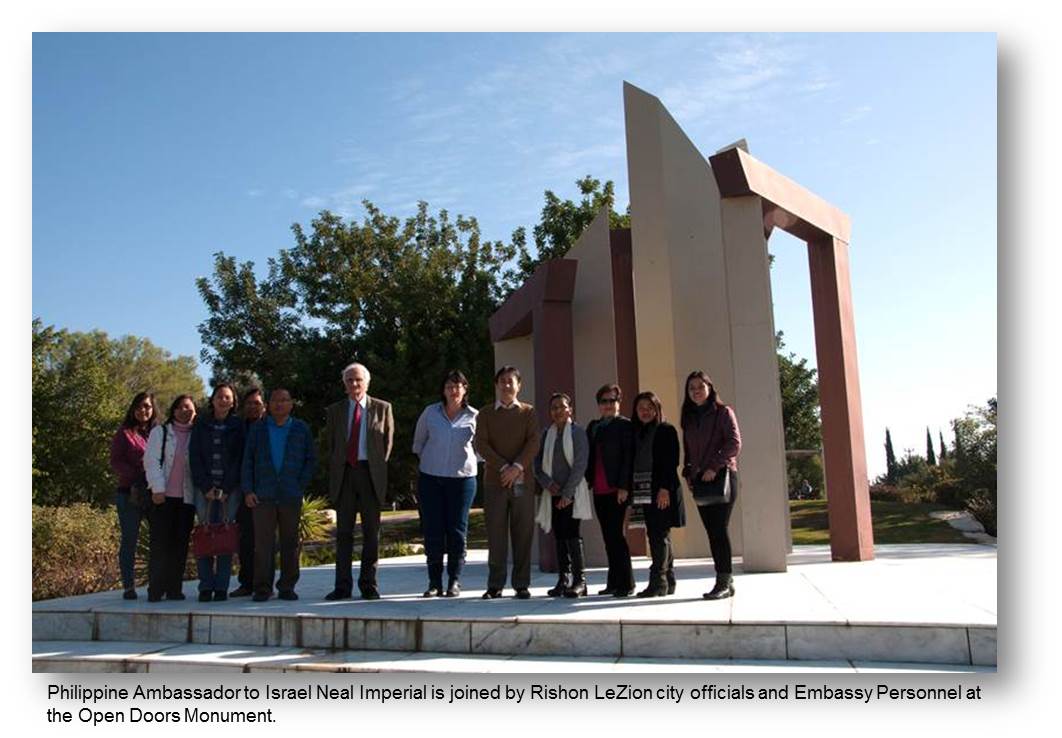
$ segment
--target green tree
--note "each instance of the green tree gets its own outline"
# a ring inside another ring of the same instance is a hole
[[[943,436],[942,431],[938,431],[939,438],[940,450],[939,457],[940,461],[944,461],[948,457],[945,442]]]
[[[935,466],[937,461],[932,438],[928,426],[926,427],[926,460],[928,465]]]
[[[885,481],[887,484],[894,485],[897,483],[897,470],[898,466],[893,447],[890,430],[886,427],[885,453],[886,455],[886,470]]]
[[[323,427],[325,406],[344,396],[339,371],[352,360],[364,363],[372,373],[370,393],[393,402],[396,424],[390,493],[400,504],[412,503],[417,461],[410,450],[415,422],[424,405],[437,399],[438,384],[448,368],[465,371],[471,383],[470,402],[478,407],[493,398],[493,352],[487,320],[515,284],[515,246],[482,240],[476,219],[459,216],[452,220],[445,209],[433,217],[422,202],[416,215],[403,221],[385,215],[367,201],[362,222],[347,222],[325,210],[306,229],[293,225],[294,245],[269,261],[267,275],[257,280],[253,263],[238,264],[223,254],[216,254],[213,278],[196,281],[209,315],[198,329],[205,347],[201,356],[220,375],[254,373],[267,388],[283,382],[300,402],[296,412],[317,432]],[[321,465],[315,491],[324,491],[325,467]]]
[[[816,450],[821,448],[821,427],[819,395],[816,370],[808,367],[806,359],[800,358],[791,352],[784,352],[785,347],[782,335],[780,331],[777,337],[779,378],[786,450]],[[821,458],[817,455],[800,454],[787,456],[787,474],[788,488],[794,490],[799,488],[803,479],[807,479],[815,489],[821,490],[825,482]]]
[[[174,357],[147,339],[127,336],[112,340],[102,330],[85,333],[58,330],[35,318],[32,325],[32,461],[33,499],[36,504],[54,505],[84,502],[101,505],[110,503],[114,486],[108,462],[110,441],[133,396],[141,390],[153,390],[163,412],[173,397],[186,392],[200,399],[204,387],[196,372],[195,359],[185,356]]]
[[[997,475],[997,398],[989,398],[984,407],[971,407],[963,417],[952,421],[955,438],[952,456],[956,475],[967,498],[967,505],[993,536],[996,532]]]
[[[530,276],[539,264],[550,259],[563,257],[604,206],[609,207],[609,228],[630,228],[629,207],[623,216],[615,211],[614,183],[610,180],[603,183],[589,174],[575,182],[581,198],[578,202],[571,200],[562,200],[551,189],[544,192],[545,201],[542,209],[540,222],[532,228],[536,252],[533,256],[524,245],[525,234],[522,228],[514,234],[513,243],[517,246],[519,271],[518,276],[520,282]]]

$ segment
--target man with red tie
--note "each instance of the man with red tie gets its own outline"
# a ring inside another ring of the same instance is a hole
[[[360,513],[363,539],[358,586],[363,598],[368,600],[380,598],[377,582],[380,512],[387,495],[387,464],[392,449],[394,425],[391,403],[367,396],[371,376],[367,368],[355,362],[342,370],[342,377],[348,398],[328,406],[323,445],[324,455],[329,465],[329,499],[336,512],[336,562],[335,589],[326,596],[327,601],[351,598],[353,590],[352,561],[355,519]]]

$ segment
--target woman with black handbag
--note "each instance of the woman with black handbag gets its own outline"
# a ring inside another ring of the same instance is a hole
[[[189,452],[190,467],[195,493],[196,512],[200,527],[221,523],[229,523],[235,519],[239,502],[242,496],[239,492],[244,444],[244,423],[236,411],[236,389],[231,384],[221,383],[214,387],[210,400],[210,410],[199,417],[192,430]],[[232,567],[232,553],[213,556],[197,555],[199,602],[222,601],[227,599]]]
[[[110,464],[118,479],[116,505],[120,529],[119,564],[125,600],[133,600],[137,598],[135,586],[135,557],[141,522],[148,515],[151,505],[144,469],[143,460],[148,437],[156,422],[156,409],[154,396],[148,392],[139,392],[129,405],[122,424],[113,437],[110,454]]]
[[[685,453],[683,473],[690,487],[709,540],[716,576],[715,587],[703,597],[712,600],[734,596],[731,547],[727,528],[737,492],[737,460],[741,446],[740,430],[733,409],[723,403],[709,377],[702,371],[694,371],[687,378],[681,416]]]
[[[641,506],[648,536],[652,562],[647,587],[636,595],[643,598],[669,595],[675,592],[674,557],[670,539],[670,528],[685,526],[685,510],[677,471],[679,464],[679,443],[677,430],[664,420],[661,403],[655,393],[647,391],[635,396],[632,415],[633,433],[633,469],[631,489],[632,503]]]

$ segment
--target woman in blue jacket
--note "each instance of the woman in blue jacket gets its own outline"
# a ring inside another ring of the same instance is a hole
[[[236,412],[236,390],[231,384],[221,383],[214,388],[210,400],[210,410],[198,418],[192,432],[189,451],[197,517],[200,525],[234,520],[239,502],[241,465],[244,445],[244,424]],[[232,566],[232,555],[197,557],[199,602],[222,601],[227,599]]]

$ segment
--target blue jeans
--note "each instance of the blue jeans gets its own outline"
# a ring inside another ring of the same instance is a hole
[[[197,570],[199,579],[198,592],[228,592],[232,568],[232,554],[214,557],[197,557]],[[230,494],[223,503],[213,501],[209,502],[197,491],[196,498],[196,515],[200,524],[222,522],[223,519],[233,521],[240,498],[238,494]]]
[[[118,520],[120,528],[120,545],[118,554],[120,571],[124,589],[135,589],[135,558],[141,522],[146,516],[144,508],[139,507],[130,502],[129,488],[119,488],[116,494],[116,505]]]
[[[444,551],[447,558],[447,572],[451,582],[459,580],[465,563],[469,510],[476,491],[476,477],[441,477],[420,473],[418,479],[418,493],[421,519],[430,585],[441,587]]]

